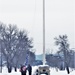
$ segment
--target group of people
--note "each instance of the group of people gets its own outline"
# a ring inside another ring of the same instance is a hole
[[[32,75],[32,68],[30,64],[29,63],[27,67],[23,65],[22,65],[20,69],[21,75],[26,75],[27,69],[29,74],[30,75]]]

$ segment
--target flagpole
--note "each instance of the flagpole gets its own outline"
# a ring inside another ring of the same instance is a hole
[[[43,65],[45,65],[45,0],[43,0]]]

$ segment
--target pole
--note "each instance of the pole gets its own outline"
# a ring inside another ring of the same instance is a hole
[[[45,65],[45,0],[43,0],[43,65]]]

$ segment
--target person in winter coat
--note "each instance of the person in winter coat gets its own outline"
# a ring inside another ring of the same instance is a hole
[[[27,69],[29,73],[29,75],[32,75],[32,68],[30,64],[29,64],[27,68]]]
[[[20,70],[21,74],[22,75],[26,75],[26,67],[25,66],[21,66]]]

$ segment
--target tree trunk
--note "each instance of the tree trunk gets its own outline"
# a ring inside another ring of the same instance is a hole
[[[68,75],[70,73],[69,68],[67,62],[66,64],[66,68]]]
[[[12,69],[12,67],[10,63],[9,64],[8,60],[7,58],[7,63],[8,73],[11,73]]]

